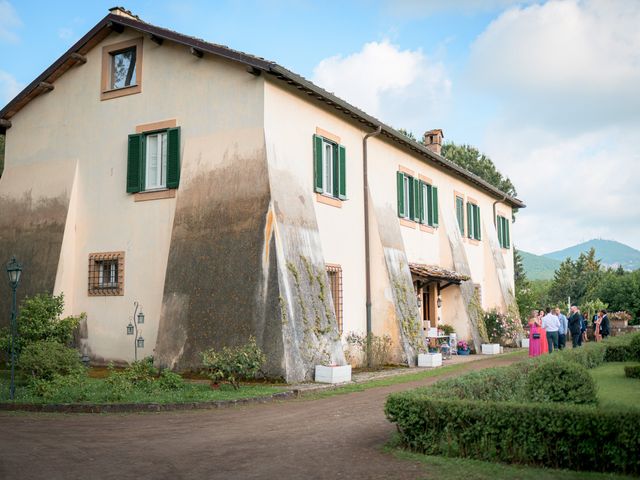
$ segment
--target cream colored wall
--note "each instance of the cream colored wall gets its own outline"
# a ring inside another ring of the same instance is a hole
[[[113,34],[87,53],[87,63],[73,68],[56,81],[54,90],[37,98],[14,116],[7,144],[7,169],[3,178],[3,193],[8,189],[42,191],[52,195],[51,189],[73,191],[56,283],[56,292],[65,291],[68,313],[87,312],[88,345],[95,359],[131,360],[133,356],[133,338],[126,335],[126,326],[134,311],[133,302],[138,300],[143,306],[146,318],[141,330],[146,344],[139,357],[153,354],[161,308],[176,198],[137,202],[125,191],[127,138],[138,125],[175,118],[181,129],[181,155],[198,160],[220,137],[223,132],[262,126],[262,79],[249,74],[240,65],[206,56],[200,60],[189,53],[189,48],[166,42],[160,47],[145,37],[143,47],[143,74],[142,93],[100,101],[101,54],[103,46],[139,37],[139,33],[126,30],[121,34]],[[91,297],[87,295],[88,256],[92,252],[125,251],[124,296]],[[31,175],[32,171],[40,172],[35,183]],[[64,181],[46,181],[63,175]],[[12,182],[7,181],[15,176],[19,180]]]

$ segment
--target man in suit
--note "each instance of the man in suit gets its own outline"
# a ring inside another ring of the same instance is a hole
[[[582,336],[581,332],[583,320],[582,316],[579,311],[576,305],[572,305],[570,309],[571,314],[568,320],[568,324],[569,330],[572,336],[572,344],[573,348],[581,346],[582,342]]]
[[[609,336],[610,334],[610,323],[608,318],[607,311],[603,309],[603,310],[600,311],[602,316],[602,318],[600,326],[600,332],[603,339]]]
[[[566,346],[566,336],[568,332],[568,321],[565,315],[561,312],[560,308],[555,307],[555,314],[558,318],[560,323],[560,327],[558,331],[558,349],[563,350]]]

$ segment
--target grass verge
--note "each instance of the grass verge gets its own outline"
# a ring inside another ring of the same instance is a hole
[[[635,478],[621,475],[590,472],[581,472],[533,467],[522,465],[510,465],[460,458],[453,458],[427,455],[411,452],[398,447],[395,439],[384,447],[384,451],[399,459],[409,461],[421,463],[424,467],[425,473],[424,478],[443,480],[577,480],[625,480]]]
[[[471,362],[467,362],[433,369],[427,369],[412,373],[396,375],[360,383],[353,383],[342,386],[307,393],[303,393],[303,400],[313,400],[330,397],[332,396],[364,391],[372,388],[383,387],[404,383],[408,383],[442,375],[464,369]],[[517,357],[526,358],[528,354],[526,350],[519,350],[498,356],[493,356],[482,359],[472,363],[487,361],[491,359]]]
[[[625,365],[634,365],[638,362],[610,362],[591,370],[590,373],[595,381],[598,388],[598,401],[600,408],[618,408],[622,407],[629,408],[640,408],[640,380],[626,377],[624,373],[624,369]]]

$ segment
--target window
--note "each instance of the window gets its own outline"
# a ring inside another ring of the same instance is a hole
[[[124,274],[124,252],[113,252],[109,253],[93,253],[89,255],[88,282],[88,294],[91,296],[112,296],[123,295],[124,285],[123,286]]]
[[[180,127],[128,135],[127,177],[127,193],[134,193],[153,190],[178,188],[180,173]]]
[[[342,283],[342,269],[340,265],[335,265],[327,264],[326,268],[330,283],[331,292],[333,300],[338,330],[341,334],[343,331],[343,306]]]
[[[437,187],[399,171],[397,174],[398,217],[405,218],[426,225],[437,227],[439,222],[438,211],[438,191]]]
[[[481,240],[481,232],[480,213],[480,209],[478,205],[467,202],[467,225],[468,237],[477,240]]]
[[[319,135],[314,134],[313,138],[314,152],[314,190],[321,194],[342,200],[346,200],[346,150],[344,146]]]
[[[142,73],[142,48],[143,42],[142,38],[135,39],[110,45],[103,47],[102,58],[101,99],[104,100],[137,93],[141,93]]]
[[[456,217],[459,229],[462,236],[464,236],[464,198],[457,196],[455,197],[456,211]]]
[[[501,248],[508,249],[510,248],[510,243],[509,220],[503,216],[497,215],[497,230],[499,243]]]

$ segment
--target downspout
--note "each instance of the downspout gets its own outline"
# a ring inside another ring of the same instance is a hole
[[[494,201],[492,206],[493,212],[493,219],[494,227],[498,228],[497,227],[496,210],[496,204],[499,203],[503,202],[506,200],[507,196],[505,193],[502,199],[503,200],[498,200]]]
[[[372,312],[370,266],[369,224],[369,205],[368,198],[369,194],[368,183],[368,169],[367,140],[371,137],[380,135],[383,129],[379,125],[375,132],[367,133],[363,139],[363,182],[364,204],[364,226],[365,248],[365,267],[366,299],[366,320],[367,342],[367,360],[368,366],[371,366],[371,347],[372,325]]]

